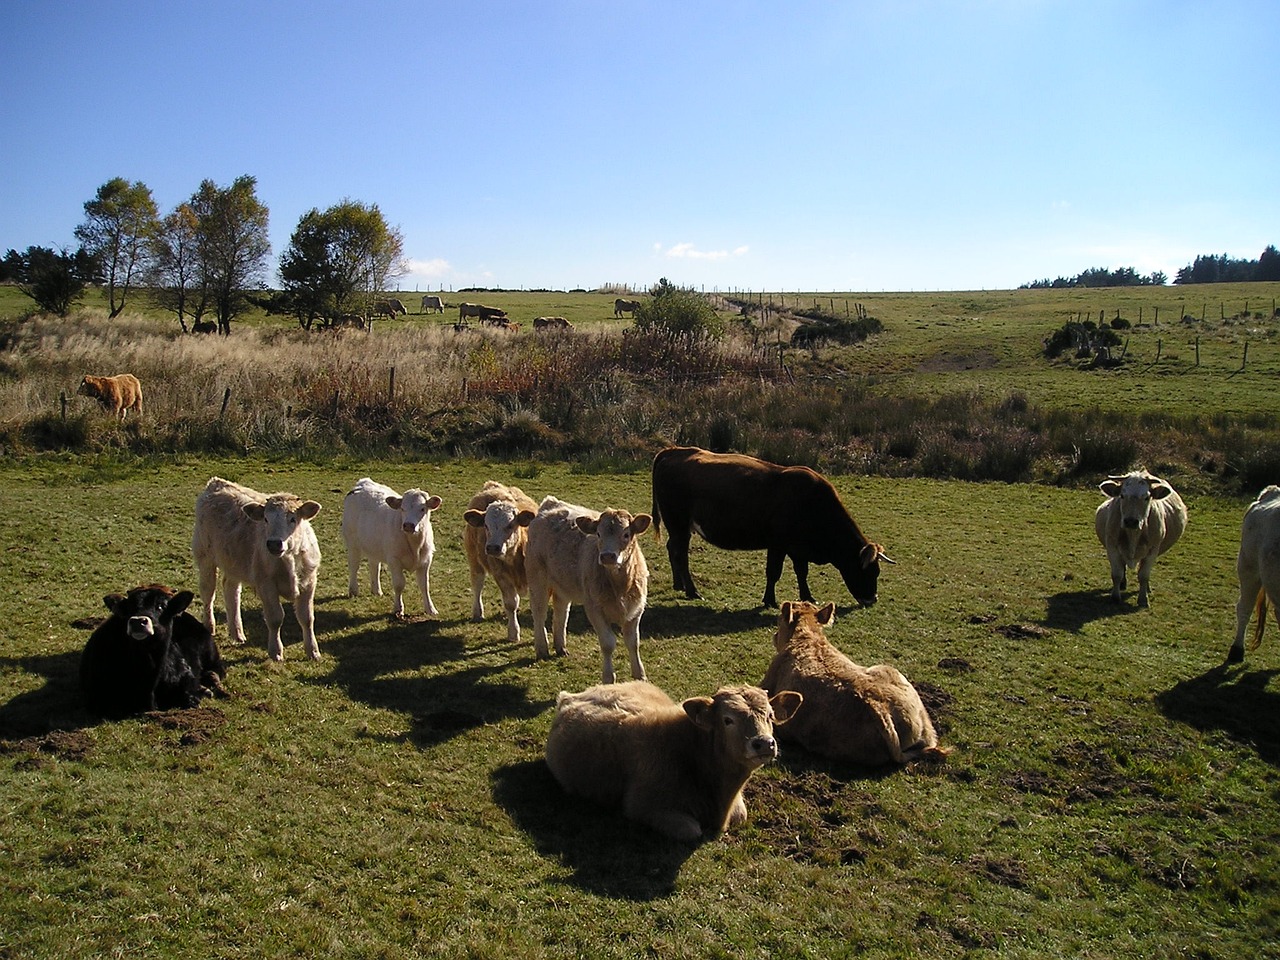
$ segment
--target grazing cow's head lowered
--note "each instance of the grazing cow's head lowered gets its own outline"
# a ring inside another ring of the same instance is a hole
[[[629,558],[629,552],[635,537],[640,536],[648,529],[653,519],[647,514],[632,515],[624,510],[607,509],[596,519],[581,516],[577,520],[577,526],[583,533],[596,535],[599,542],[599,564],[605,567],[622,567]]]
[[[790,691],[781,692],[770,699],[767,692],[755,686],[722,687],[713,697],[694,697],[680,704],[695,726],[712,734],[718,758],[729,766],[753,769],[778,757],[778,746],[773,734],[773,727],[790,719],[803,699],[800,694]]]
[[[288,543],[298,529],[301,522],[311,520],[321,511],[321,504],[311,500],[303,501],[290,494],[276,494],[269,497],[265,504],[247,503],[242,507],[245,515],[255,522],[266,524],[265,544],[268,552],[277,557],[284,554]]]
[[[526,528],[536,515],[535,511],[518,509],[511,501],[497,500],[489,503],[484,511],[470,509],[465,512],[464,519],[470,526],[485,529],[485,554],[494,557],[505,557],[519,545],[521,528]]]
[[[860,606],[870,607],[876,603],[878,592],[878,581],[881,561],[892,564],[897,563],[885,554],[881,545],[869,541],[859,550],[855,562],[837,565],[848,590]]]
[[[1146,524],[1151,501],[1163,499],[1172,493],[1173,489],[1161,479],[1143,471],[1121,476],[1110,476],[1098,486],[1107,497],[1119,497],[1122,527],[1132,530],[1140,529]]]
[[[408,490],[401,497],[389,496],[385,500],[390,509],[402,511],[402,528],[405,533],[412,534],[420,532],[431,511],[438,509],[442,503],[440,496],[428,495],[426,491],[417,488]]]

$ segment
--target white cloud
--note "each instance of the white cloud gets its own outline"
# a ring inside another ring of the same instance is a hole
[[[739,246],[731,251],[725,250],[704,251],[698,249],[691,243],[678,243],[664,251],[661,244],[654,244],[655,250],[668,258],[679,259],[706,260],[718,261],[733,257],[741,257],[748,253],[749,247],[745,245]]]
[[[443,278],[452,272],[453,268],[446,260],[439,258],[425,260],[409,258],[408,263],[408,275],[432,279]]]

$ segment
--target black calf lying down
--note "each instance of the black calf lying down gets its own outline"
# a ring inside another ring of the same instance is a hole
[[[155,584],[133,588],[126,595],[112,594],[103,598],[111,614],[91,635],[82,654],[80,670],[82,688],[89,711],[113,720],[146,711],[194,707],[205,697],[228,695],[222,682],[227,671],[211,633],[199,620],[184,611],[194,598],[191,591],[175,592],[167,586]]]

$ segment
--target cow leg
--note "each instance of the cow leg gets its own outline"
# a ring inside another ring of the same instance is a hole
[[[520,629],[518,621],[519,594],[513,585],[504,585],[502,590],[504,610],[506,616],[508,628],[508,642],[512,644],[518,644],[520,639]]]
[[[627,647],[630,661],[632,680],[643,680],[648,679],[639,653],[640,637],[639,632],[640,618],[638,617],[623,625],[623,639]]]
[[[1243,662],[1245,653],[1245,634],[1252,615],[1257,607],[1260,593],[1263,589],[1262,581],[1255,573],[1241,573],[1239,595],[1236,606],[1237,627],[1234,641],[1229,650],[1227,663]],[[1265,618],[1265,610],[1259,610],[1259,615]]]
[[[243,645],[246,641],[241,614],[242,583],[228,581],[224,574],[223,590],[227,616],[229,640],[234,644]]]
[[[766,587],[762,603],[766,608],[776,608],[778,604],[776,599],[775,588],[782,574],[785,553],[781,550],[776,548],[769,548],[766,557]]]
[[[393,599],[392,617],[404,617],[403,595],[406,579],[403,568],[394,563],[390,565],[394,601]]]
[[[528,580],[531,613],[533,622],[535,657],[539,659],[545,659],[549,657],[546,627],[547,610],[550,597],[547,585],[530,570]]]
[[[262,610],[267,632],[267,650],[269,658],[281,662],[284,658],[281,636],[281,630],[284,618],[284,611],[279,595],[273,590],[266,590],[260,595]]]
[[[309,586],[301,586],[297,596],[294,601],[294,610],[295,618],[301,630],[305,651],[312,660],[317,660],[321,659],[314,628],[314,596],[316,585],[313,581]]]
[[[372,558],[369,558],[369,566],[370,588],[372,595],[377,596],[383,596],[383,591],[381,585],[381,563]]]
[[[1154,552],[1143,559],[1138,568],[1139,591],[1137,601],[1138,607],[1149,607],[1149,582],[1151,573],[1155,564],[1156,556]]]
[[[358,583],[359,567],[362,559],[359,554],[348,551],[349,585],[348,592],[348,596],[352,598],[357,597],[359,592]]]
[[[668,539],[667,550],[673,577],[674,590],[684,592],[688,599],[702,599],[692,579],[689,567],[689,549],[691,533],[688,523],[677,522],[673,525],[668,519]]]
[[[482,597],[482,590],[486,577],[486,570],[481,566],[473,562],[470,565],[470,575],[473,599],[471,619],[474,622],[481,622],[484,617],[484,607]]]
[[[1108,555],[1112,582],[1111,599],[1118,602],[1122,599],[1122,593],[1127,587],[1127,578],[1125,561],[1118,551],[1113,548],[1108,548]]]
[[[555,651],[558,656],[564,656],[567,652],[566,633],[571,604],[569,600],[553,593],[552,598],[553,642]]]
[[[424,608],[429,615],[438,615],[438,611],[432,600],[430,593],[430,572],[429,565],[418,566],[416,573],[418,585]]]
[[[809,589],[808,578],[809,564],[807,560],[799,559],[793,556],[791,558],[794,571],[797,579],[798,589],[798,596],[801,601],[813,602],[813,597]]]
[[[215,622],[214,603],[216,598],[218,574],[216,566],[201,564],[198,575],[200,593],[204,604],[203,619],[204,624],[211,634],[215,631]]]

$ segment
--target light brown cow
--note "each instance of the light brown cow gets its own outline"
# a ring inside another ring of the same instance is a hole
[[[103,376],[85,375],[76,393],[93,398],[122,421],[126,419],[127,411],[132,410],[140,417],[142,413],[142,392],[140,382],[137,377],[131,374],[122,374],[114,376]]]
[[[629,653],[632,679],[644,679],[646,675],[639,654],[639,625],[647,600],[648,567],[636,538],[649,528],[652,518],[646,514],[632,515],[626,511],[610,509],[600,513],[547,496],[529,526],[525,563],[534,629],[535,652],[540,659],[549,656],[546,631],[546,616],[549,599],[553,609],[553,639],[557,655],[566,654],[566,626],[571,604],[580,603],[598,636],[602,658],[602,683],[614,683],[613,653],[618,641],[612,625],[619,625]]]
[[[1127,586],[1126,568],[1137,570],[1139,581],[1138,607],[1149,606],[1149,579],[1157,557],[1168,551],[1179,539],[1187,526],[1187,507],[1170,484],[1143,469],[1121,476],[1110,476],[1098,486],[1108,499],[1095,510],[1095,533],[1108,554],[1112,583],[1111,598],[1118,602]]]
[[[268,656],[277,661],[284,659],[280,634],[284,616],[281,598],[292,600],[307,654],[318,661],[320,654],[314,631],[314,597],[321,556],[316,536],[309,522],[322,508],[317,501],[304,501],[290,493],[263,494],[245,486],[213,476],[197,499],[192,545],[204,607],[204,623],[212,633],[215,627],[214,606],[219,569],[222,575],[230,640],[240,645],[245,642],[240,610],[241,584],[248,583],[260,597],[266,624]]]
[[[478,622],[484,619],[482,589],[487,575],[492,576],[501,593],[508,626],[508,641],[513,644],[519,643],[520,633],[517,615],[520,594],[528,595],[525,561],[529,525],[537,513],[537,504],[518,487],[506,485],[490,480],[470,500],[464,516],[466,523],[463,533],[464,549],[469,565],[473,595],[472,621]]]
[[[536,330],[549,329],[556,329],[573,330],[575,326],[564,317],[538,317],[533,320],[533,327]]]
[[[1260,645],[1266,624],[1268,600],[1280,625],[1280,486],[1270,485],[1263,489],[1256,500],[1247,509],[1242,523],[1240,547],[1237,558],[1239,589],[1236,636],[1228,654],[1227,662],[1240,662],[1244,660],[1246,630],[1252,614],[1257,618],[1249,649],[1255,649]]]
[[[463,321],[472,317],[477,318],[483,324],[499,326],[508,318],[505,310],[472,303],[464,302],[459,305],[459,320]]]
[[[804,707],[778,737],[834,760],[869,766],[945,757],[950,751],[939,747],[936,732],[917,691],[898,670],[886,664],[863,668],[830,644],[822,628],[834,622],[835,604],[829,603],[820,608],[809,602],[783,602],[774,641],[777,651],[760,685],[768,691],[793,690],[804,696]]]
[[[547,765],[565,791],[605,805],[620,807],[624,816],[682,842],[693,842],[716,835],[747,820],[743,788],[753,770],[778,756],[773,725],[786,723],[801,704],[802,696],[789,690],[769,698],[765,691],[751,686],[723,687],[712,697],[695,697],[676,705],[662,690],[646,681],[594,686],[579,693],[560,692],[545,752]]]

